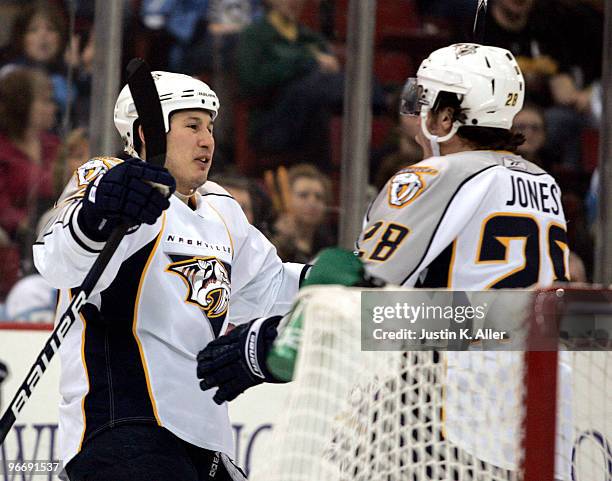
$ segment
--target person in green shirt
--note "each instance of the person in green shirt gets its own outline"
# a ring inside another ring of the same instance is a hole
[[[268,153],[290,152],[301,153],[304,160],[317,163],[324,171],[329,171],[328,152],[328,125],[330,112],[341,111],[344,92],[344,76],[340,62],[323,36],[311,30],[299,22],[304,0],[267,0],[266,5],[266,14],[243,31],[240,37],[237,52],[237,69],[241,95],[252,100],[250,114],[249,139],[256,151]],[[373,103],[376,110],[384,108],[384,94],[379,86],[375,84]]]

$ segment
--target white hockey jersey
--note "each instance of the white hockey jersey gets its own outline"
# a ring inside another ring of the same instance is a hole
[[[189,201],[189,205],[172,195],[169,207],[154,225],[143,225],[131,231],[122,241],[77,321],[68,333],[60,350],[62,364],[60,386],[61,396],[59,428],[61,458],[66,464],[80,449],[83,442],[113,424],[133,422],[155,423],[168,429],[180,438],[195,445],[234,456],[234,444],[226,405],[218,406],[212,400],[213,392],[200,390],[196,373],[196,354],[223,331],[228,323],[237,324],[262,316],[287,313],[297,292],[303,265],[281,262],[269,241],[247,221],[238,203],[218,185],[208,181]],[[79,168],[58,202],[56,212],[34,246],[34,260],[39,271],[53,286],[61,289],[58,313],[63,313],[69,302],[72,290],[80,285],[104,245],[87,238],[80,230],[76,219],[87,184],[120,160],[110,158],[94,158]]]
[[[555,281],[568,280],[569,251],[566,236],[566,223],[561,204],[561,191],[554,179],[539,167],[510,152],[469,151],[428,159],[401,170],[393,176],[369,208],[357,247],[369,273],[389,283],[410,287],[448,288],[455,290],[479,290],[551,285]],[[521,400],[515,398],[523,379],[515,376],[522,356],[517,352],[446,352],[446,390],[444,406],[444,434],[447,440],[479,459],[505,469],[516,470],[518,461],[513,443],[521,420],[517,415]],[[557,433],[558,443],[557,476],[566,480],[569,466],[564,460],[570,459],[572,437],[565,429]],[[561,390],[567,396],[567,365],[560,368]]]
[[[357,242],[357,248],[370,273],[390,283],[411,287],[446,287],[458,290],[477,290],[495,288],[527,287],[536,284],[546,286],[557,280],[567,280],[569,252],[566,239],[566,223],[561,204],[561,191],[553,178],[539,167],[509,152],[471,151],[427,159],[417,164],[403,169],[393,176],[368,210],[363,231]]]

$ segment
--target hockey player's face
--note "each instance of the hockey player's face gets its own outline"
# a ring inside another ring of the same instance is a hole
[[[171,118],[170,129],[167,136],[167,154],[166,167],[175,178],[178,192],[189,195],[206,181],[211,166],[214,149],[213,122],[210,114],[202,110],[188,110],[173,114]]]

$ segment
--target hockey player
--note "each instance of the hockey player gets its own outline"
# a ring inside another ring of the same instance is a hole
[[[408,79],[402,96],[401,114],[419,116],[421,127],[417,140],[427,154],[422,162],[402,169],[391,178],[367,211],[363,230],[356,243],[356,249],[365,266],[367,274],[391,284],[409,287],[442,287],[459,290],[545,286],[568,279],[568,250],[565,219],[561,204],[561,192],[555,180],[542,169],[516,154],[523,137],[510,131],[513,118],[523,105],[525,86],[522,74],[512,54],[504,49],[474,44],[457,44],[434,51],[421,65],[416,78]],[[215,399],[219,401],[230,400],[252,385],[267,380],[276,379],[268,369],[263,376],[254,376],[241,355],[244,336],[235,331],[212,342],[199,355],[198,374],[205,389],[218,387]],[[268,352],[264,349],[258,363],[263,364]],[[315,264],[310,275],[314,277],[321,266]],[[335,270],[339,274],[347,269],[338,264]]]
[[[522,109],[525,89],[524,79],[512,54],[503,49],[473,44],[458,44],[435,51],[421,64],[416,78],[407,81],[402,98],[401,114],[420,116],[421,129],[416,139],[425,151],[425,160],[413,166],[402,169],[392,177],[367,212],[365,227],[357,242],[357,248],[370,273],[390,283],[406,286],[444,287],[462,290],[542,286],[567,279],[568,250],[560,190],[554,179],[542,169],[515,154],[524,137],[510,131],[514,115]]]
[[[125,86],[117,100],[113,119],[131,158],[125,161],[106,157],[93,158],[76,171],[57,204],[55,214],[41,234],[34,250],[37,269],[55,287],[61,289],[58,313],[64,311],[75,288],[80,285],[114,227],[127,220],[133,227],[122,241],[74,327],[67,334],[61,349],[60,453],[70,480],[166,480],[187,481],[244,479],[233,463],[234,444],[226,407],[212,403],[212,393],[200,391],[195,374],[197,352],[231,325],[288,310],[297,291],[303,265],[282,263],[267,239],[248,223],[238,203],[227,192],[207,179],[214,152],[213,124],[220,106],[216,95],[205,83],[185,75],[154,71],[167,133],[166,169],[139,160],[147,157],[144,139],[129,88]],[[257,338],[257,325],[249,330]]]
[[[457,44],[434,51],[421,65],[416,78],[408,79],[403,91],[400,109],[402,114],[420,116],[421,129],[416,138],[426,154],[426,160],[402,169],[389,180],[367,211],[363,230],[356,243],[356,249],[369,275],[389,283],[409,287],[444,287],[460,290],[544,286],[567,280],[568,252],[565,220],[561,204],[561,192],[555,180],[543,170],[515,153],[524,138],[510,131],[514,115],[522,108],[525,89],[523,76],[512,54],[504,49],[474,44]],[[215,346],[220,345],[227,351],[228,338],[221,337],[208,346],[201,355],[199,370],[205,389],[220,385],[218,400],[230,400],[249,384],[249,371],[243,380],[243,387],[236,377],[229,383],[217,378],[222,359],[214,359]],[[233,384],[237,391],[225,392]],[[238,337],[238,331],[227,337]],[[313,275],[320,266],[314,265]]]

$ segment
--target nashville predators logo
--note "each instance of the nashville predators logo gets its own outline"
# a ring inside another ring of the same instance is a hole
[[[424,174],[435,175],[439,172],[435,169],[427,167],[408,167],[400,171],[389,181],[388,194],[388,199],[389,203],[392,207],[401,208],[408,204],[417,198],[426,187],[426,183],[424,179]]]
[[[479,47],[479,45],[473,44],[457,44],[453,47],[455,47],[455,54],[457,59],[462,56],[475,54],[477,50]]]
[[[185,301],[198,306],[203,310],[209,319],[225,316],[228,310],[230,294],[230,280],[228,272],[222,262],[213,257],[195,257],[172,263],[167,267],[166,271],[179,274],[188,287],[188,293]]]
[[[108,170],[122,161],[119,159],[107,157],[95,157],[78,168],[75,175],[78,183],[78,187],[85,187],[94,179],[98,176],[108,171]]]

